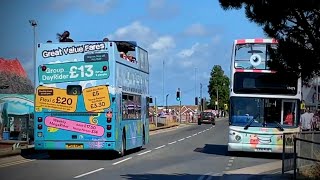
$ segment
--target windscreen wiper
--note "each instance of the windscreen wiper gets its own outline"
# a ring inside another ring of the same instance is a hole
[[[251,125],[253,121],[257,119],[260,115],[261,114],[258,114],[250,120],[245,126],[244,129],[247,130],[250,125]],[[249,117],[248,116],[248,118],[249,118]]]
[[[253,118],[245,125],[244,129],[247,130],[250,125],[251,125],[254,120],[254,118]]]
[[[278,128],[279,126],[280,131],[284,131],[284,129],[282,125],[278,122],[277,121],[273,121],[277,126]]]

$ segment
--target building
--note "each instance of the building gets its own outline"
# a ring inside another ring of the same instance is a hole
[[[31,81],[28,79],[27,74],[18,59],[9,60],[9,59],[0,58],[0,140],[11,140],[26,141],[28,137],[33,137],[33,120],[34,98],[34,89]]]
[[[310,110],[315,110],[318,102],[318,110],[320,106],[319,102],[320,98],[320,88],[319,86],[320,82],[320,78],[313,78],[308,84],[304,84],[302,87],[302,99],[305,104],[305,107],[312,109]],[[318,100],[317,101],[317,88],[318,90],[318,95],[319,93]],[[318,85],[318,89],[317,87]]]

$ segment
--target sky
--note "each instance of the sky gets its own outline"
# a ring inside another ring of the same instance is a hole
[[[244,9],[224,11],[220,6],[218,0],[107,0],[27,0],[0,0],[0,20],[1,24],[0,33],[0,38],[2,45],[0,49],[0,57],[11,59],[18,58],[32,80],[34,76],[33,53],[33,30],[28,20],[35,19],[38,24],[36,28],[36,41],[40,43],[48,40],[57,41],[56,33],[68,30],[72,39],[78,41],[102,40],[105,36],[112,40],[124,40],[135,41],[142,47],[148,51],[150,67],[150,95],[157,98],[157,105],[166,105],[165,97],[168,93],[168,105],[174,105],[178,104],[175,98],[177,89],[180,87],[182,104],[187,105],[194,105],[194,96],[200,96],[200,82],[202,86],[202,96],[209,99],[208,86],[211,70],[214,65],[221,65],[226,75],[230,76],[230,67],[232,44],[235,39],[254,38],[261,38],[265,37],[261,27],[249,21],[245,16]]]

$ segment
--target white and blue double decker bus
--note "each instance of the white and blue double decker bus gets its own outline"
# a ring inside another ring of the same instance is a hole
[[[234,42],[233,47],[231,65],[230,104],[228,151],[269,152],[279,153],[283,151],[283,133],[298,132],[299,128],[301,93],[301,79],[291,72],[276,72],[268,67],[268,62],[270,61],[269,50],[277,47],[277,41],[273,39],[241,39]]]
[[[37,45],[37,49],[35,79],[35,150],[47,150],[50,152],[57,150],[106,150],[117,151],[120,155],[124,155],[125,151],[134,148],[140,147],[149,142],[149,121],[148,117],[149,103],[149,70],[148,53],[134,42],[122,41],[114,41],[104,42],[41,43]]]

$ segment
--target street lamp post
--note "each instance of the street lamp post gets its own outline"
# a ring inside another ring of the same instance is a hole
[[[166,111],[168,114],[168,102],[167,102],[169,94],[167,94],[166,97]]]
[[[34,45],[33,50],[34,50],[33,55],[34,66],[35,68],[36,58],[36,28],[38,24],[37,23],[35,20],[29,20],[30,25],[33,27],[33,39],[34,37],[33,41]],[[35,82],[35,79],[34,80]]]
[[[200,83],[200,112],[204,111],[203,110],[203,106],[202,95],[202,83]]]
[[[33,59],[34,67],[37,67],[35,66],[36,62],[36,28],[38,24],[37,24],[36,20],[29,20],[30,25],[33,27],[33,37],[34,35],[33,39],[34,37],[33,41],[34,45],[33,50],[34,50],[33,55]],[[26,123],[27,128],[26,126],[27,131],[26,134],[26,139],[29,144],[29,127],[30,115],[29,113],[29,117]],[[34,76],[34,86],[36,81],[35,80],[35,78],[36,76]]]

